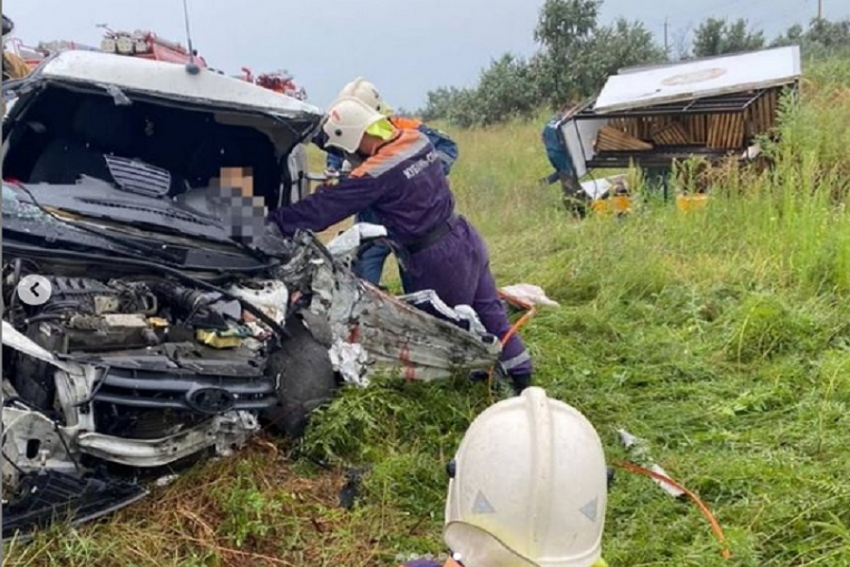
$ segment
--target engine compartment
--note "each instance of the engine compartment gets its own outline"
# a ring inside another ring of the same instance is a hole
[[[231,283],[226,294],[199,289],[159,276],[106,278],[51,275],[32,270],[32,262],[16,259],[3,264],[3,293],[7,308],[4,318],[34,343],[62,359],[101,368],[102,374],[79,411],[93,411],[98,433],[138,439],[154,439],[234,410],[258,412],[272,407],[277,403],[275,375],[266,368],[273,332],[242,306],[248,299],[282,322],[286,309],[286,287],[273,281],[248,280]],[[60,416],[65,408],[58,407],[56,373],[52,364],[11,349],[4,353],[4,375],[23,401],[45,413]],[[48,300],[40,306],[25,305],[15,291],[18,282],[30,272],[45,276],[52,290]]]

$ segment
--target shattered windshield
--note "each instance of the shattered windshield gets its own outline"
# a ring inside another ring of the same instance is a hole
[[[47,223],[53,223],[57,224],[60,222],[56,218],[50,215],[32,203],[19,199],[23,195],[4,182],[2,185],[2,216],[28,220],[38,220]]]

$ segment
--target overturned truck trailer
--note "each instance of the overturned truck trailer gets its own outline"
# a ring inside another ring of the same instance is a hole
[[[759,136],[769,134],[776,124],[781,93],[787,89],[797,90],[801,74],[800,50],[797,45],[661,65],[623,69],[609,78],[599,95],[572,108],[550,121],[544,129],[544,141],[550,161],[556,170],[549,180],[561,182],[566,200],[584,202],[606,198],[611,194],[593,181],[579,182],[593,169],[618,169],[636,166],[651,172],[667,173],[675,162],[698,156],[713,164],[734,155],[746,161],[758,154],[757,140]]]

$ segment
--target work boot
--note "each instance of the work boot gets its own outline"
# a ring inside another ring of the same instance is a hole
[[[513,374],[515,375],[510,375],[514,391],[518,396],[525,389],[531,385],[531,378],[532,378],[530,374],[519,375]]]
[[[469,373],[469,378],[471,382],[487,382],[489,375],[488,371],[484,370],[476,370]]]

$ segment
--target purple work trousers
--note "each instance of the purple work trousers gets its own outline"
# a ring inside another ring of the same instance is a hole
[[[404,564],[402,567],[444,567],[443,564],[433,560],[423,559],[415,560]]]
[[[432,289],[450,307],[467,304],[472,307],[488,332],[501,340],[510,329],[511,325],[504,306],[498,295],[496,285],[489,268],[489,257],[486,245],[472,225],[463,216],[458,216],[448,233],[427,248],[409,256],[406,261],[411,287],[410,292]],[[515,384],[525,386],[532,372],[532,362],[530,356],[518,334],[514,334],[504,347],[500,360],[503,370],[514,379]]]

